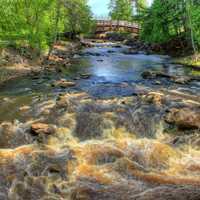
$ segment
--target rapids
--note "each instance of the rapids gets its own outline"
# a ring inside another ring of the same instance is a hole
[[[147,55],[143,52],[131,53],[128,46],[110,43],[103,44],[96,44],[92,47],[84,49],[76,54],[72,60],[71,66],[63,69],[58,73],[50,70],[40,74],[28,76],[10,81],[0,88],[0,200],[152,200],[156,199],[165,200],[200,200],[200,86],[199,71],[179,65],[173,64],[170,57],[157,55]],[[145,78],[141,75],[146,72],[158,73],[155,77]],[[190,77],[190,81],[184,77]]]

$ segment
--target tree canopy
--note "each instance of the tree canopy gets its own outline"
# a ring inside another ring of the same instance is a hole
[[[142,20],[142,24],[141,31],[142,29],[141,38],[146,41],[158,43],[162,42],[166,42],[172,38],[179,36],[184,36],[186,40],[190,43],[195,52],[200,43],[200,1],[196,0],[154,0],[154,1],[151,7],[146,9],[146,11],[143,16]]]
[[[27,45],[31,47],[40,51],[49,48],[56,38],[58,33],[67,32],[74,32],[85,33],[89,32],[92,22],[92,15],[90,9],[87,4],[87,0],[24,0],[1,0],[0,9],[0,40],[1,44],[7,43],[17,45]]]
[[[121,20],[132,21],[133,11],[133,9],[132,4],[130,0],[111,0],[109,5],[110,9],[110,14],[109,12],[110,17],[114,20]]]

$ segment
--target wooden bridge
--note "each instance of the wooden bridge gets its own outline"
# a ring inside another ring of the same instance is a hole
[[[108,32],[123,31],[129,32],[134,34],[138,35],[140,29],[138,24],[130,22],[124,21],[107,20],[96,20],[96,35],[101,34]]]

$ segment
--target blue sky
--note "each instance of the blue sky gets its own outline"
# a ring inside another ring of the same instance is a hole
[[[89,5],[90,5],[95,16],[104,16],[108,15],[108,5],[110,0],[89,0]],[[153,0],[147,0],[150,2]]]

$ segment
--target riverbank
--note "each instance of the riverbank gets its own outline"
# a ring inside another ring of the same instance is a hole
[[[58,65],[61,67],[65,67],[70,64],[70,60],[73,56],[81,47],[81,46],[80,42],[66,42],[62,41],[54,45],[53,50],[50,56],[48,58],[46,54],[44,54],[41,56],[32,56],[32,52],[30,51],[25,54],[22,53],[22,50],[18,50],[11,48],[6,48],[1,50],[0,57],[1,62],[0,63],[0,84],[3,84],[10,80],[15,79],[19,77],[28,76],[41,73],[45,70],[59,70]]]

